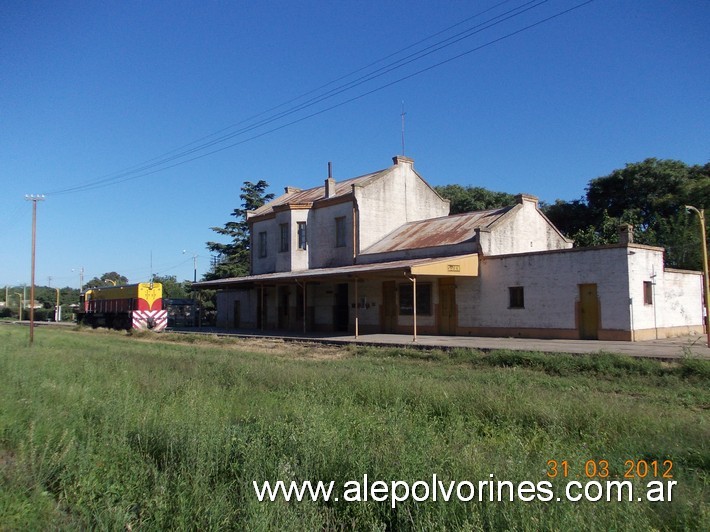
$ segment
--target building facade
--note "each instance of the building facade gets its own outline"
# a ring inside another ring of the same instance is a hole
[[[622,232],[619,245],[576,249],[543,214],[535,197],[520,193],[514,206],[449,216],[449,204],[416,172],[412,160],[399,155],[390,168],[337,183],[330,175],[323,186],[304,190],[287,187],[284,194],[248,215],[251,237],[251,276],[198,283],[197,288],[217,288],[217,326],[238,330],[331,331],[352,334],[381,333],[573,338],[629,341],[703,332],[702,277],[699,273],[664,269],[662,249],[634,244],[628,230]]]

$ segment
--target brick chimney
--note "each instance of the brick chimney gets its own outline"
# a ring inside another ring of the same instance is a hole
[[[619,244],[624,245],[632,244],[634,241],[634,236],[633,229],[634,231],[634,226],[630,224],[622,224],[618,226]]]
[[[412,168],[413,167],[414,161],[413,159],[406,157],[403,155],[397,155],[392,158],[395,165],[409,164]]]
[[[515,196],[516,203],[519,204],[523,204],[524,202],[528,202],[533,204],[536,208],[538,205],[538,197],[532,195],[520,193]]]
[[[325,181],[324,192],[324,197],[329,198],[335,196],[336,192],[336,183],[332,176],[332,162],[328,162],[328,177]]]

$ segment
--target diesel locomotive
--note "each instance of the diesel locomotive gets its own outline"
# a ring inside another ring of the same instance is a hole
[[[139,283],[130,285],[112,286],[88,289],[80,295],[80,303],[77,312],[77,322],[94,327],[103,327],[119,329],[149,329],[155,331],[163,331],[167,325],[167,310],[163,310],[162,287],[161,283]]]

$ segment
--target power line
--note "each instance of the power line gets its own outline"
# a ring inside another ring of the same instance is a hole
[[[102,179],[76,186],[49,192],[54,195],[65,194],[101,188],[161,172],[214,154],[245,143],[319,115],[360,99],[439,67],[555,19],[593,2],[595,0],[588,0],[470,49],[404,76],[330,106],[238,141],[186,159],[190,155],[209,148],[269,124],[312,106],[405,66],[481,32],[516,17],[541,5],[548,0],[532,0],[456,35],[427,47],[417,52],[348,83],[335,88],[304,103],[234,132],[172,156],[160,159],[155,162],[114,174]]]
[[[441,41],[435,43],[414,54],[409,55],[357,79],[334,88],[323,94],[314,97],[303,103],[230,133],[182,151],[177,149],[167,153],[165,157],[152,158],[144,164],[131,167],[125,170],[110,174],[103,178],[80,185],[48,192],[56,195],[100,188],[155,173],[149,170],[186,157],[192,154],[209,148],[310,107],[321,102],[406,65],[417,59],[416,55],[419,54],[419,59],[430,54],[430,50],[435,47],[443,48],[452,45],[461,40],[461,35],[468,33],[468,37],[483,30],[472,31],[486,24],[489,24],[485,29],[501,23],[530,9],[529,7],[521,11],[521,8],[537,2],[536,7],[548,0],[531,0],[482,23]],[[444,32],[508,2],[506,1],[466,19],[442,31]],[[386,57],[391,57],[409,49],[416,45],[411,45]],[[369,67],[364,67],[340,79],[344,79]],[[330,82],[311,92],[316,92],[334,83]],[[381,59],[370,64],[371,67],[385,59]],[[260,113],[254,117],[265,115],[269,111]],[[171,165],[160,170],[172,168],[176,165]],[[226,128],[222,131],[232,129],[237,125]],[[460,38],[441,46],[448,41],[452,41],[456,37]],[[215,137],[216,133],[203,138]],[[196,144],[197,140],[184,147]],[[419,40],[420,43],[431,38]],[[271,109],[276,109],[284,105],[280,105]],[[496,19],[500,20],[491,25]],[[305,95],[294,99],[301,99]],[[247,119],[241,123],[251,121]]]
[[[244,119],[236,123],[204,136],[143,162],[100,177],[96,180],[77,186],[49,192],[54,195],[76,191],[80,191],[84,186],[89,187],[137,172],[141,172],[189,154],[222,141],[244,132],[244,128],[226,137],[217,136],[272,112],[320,91],[340,81],[344,80],[370,68],[382,62],[446,32],[512,1],[513,0],[504,0],[487,9],[481,11],[439,31],[349,73],[334,79],[318,87]],[[184,150],[201,142],[214,137],[218,137],[209,143],[197,146],[185,152]]]

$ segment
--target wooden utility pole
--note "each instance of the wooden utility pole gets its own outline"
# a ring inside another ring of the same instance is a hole
[[[32,346],[34,335],[34,312],[35,290],[35,269],[36,247],[36,217],[37,201],[44,201],[44,195],[26,195],[25,198],[28,201],[32,201],[33,205],[32,218],[32,241],[31,274],[30,310],[30,325],[29,342]]]

